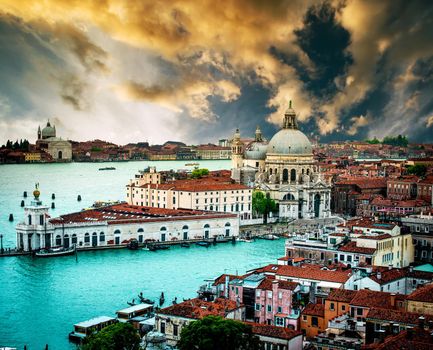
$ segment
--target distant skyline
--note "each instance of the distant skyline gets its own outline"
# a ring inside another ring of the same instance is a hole
[[[99,139],[121,144],[149,141],[152,145],[175,139],[189,144],[205,143],[232,136],[236,128],[240,127],[242,137],[253,137],[256,125],[260,125],[266,138],[270,138],[280,126],[290,99],[299,115],[300,127],[309,136],[319,136],[321,141],[370,138],[401,134],[408,135],[411,142],[433,142],[433,46],[430,41],[433,30],[433,3],[425,1],[390,0],[386,1],[267,1],[229,0],[218,3],[211,1],[134,1],[112,0],[90,1],[49,0],[45,1],[15,0],[0,0],[0,143],[21,138],[34,142],[38,125],[43,127],[48,119],[56,125],[58,136],[79,141]]]

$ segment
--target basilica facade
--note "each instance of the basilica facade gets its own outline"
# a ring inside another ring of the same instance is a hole
[[[46,126],[42,130],[38,126],[37,139],[36,144],[38,149],[42,150],[50,154],[54,161],[65,161],[67,162],[72,160],[72,146],[70,142],[56,136],[56,130],[55,126],[51,126],[50,120],[48,121]]]
[[[244,149],[240,138],[240,133],[237,129],[232,142],[232,178],[236,181],[253,187],[267,193],[278,203],[279,211],[279,217],[283,219],[311,218],[326,218],[331,216],[330,208],[331,188],[322,178],[312,152],[312,146],[306,135],[298,129],[296,114],[290,103],[289,107],[285,113],[282,128],[268,142],[263,139],[260,129],[258,127],[255,134],[255,141],[251,143]]]

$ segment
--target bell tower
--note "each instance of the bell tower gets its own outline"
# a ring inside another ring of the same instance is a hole
[[[258,142],[262,142],[263,140],[262,134],[261,130],[259,126],[256,127],[255,136],[255,141]]]

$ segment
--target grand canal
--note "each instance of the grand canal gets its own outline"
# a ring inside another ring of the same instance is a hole
[[[283,240],[275,241],[259,241],[255,243],[220,244],[209,248],[195,247],[188,249],[173,246],[170,250],[157,252],[120,250],[85,252],[79,253],[77,262],[74,257],[47,259],[36,259],[29,257],[16,257],[0,258],[0,345],[16,346],[21,349],[26,344],[29,350],[44,348],[45,344],[49,344],[51,349],[73,349],[67,338],[73,324],[100,315],[113,315],[116,310],[127,306],[126,302],[135,297],[140,291],[149,298],[157,298],[163,290],[168,304],[176,296],[180,300],[194,296],[197,289],[204,279],[212,278],[222,273],[242,273],[254,267],[276,261],[276,257],[283,255]],[[14,165],[0,166],[0,232],[4,237],[3,242],[6,247],[15,247],[15,224],[22,219],[23,211],[20,205],[23,191],[31,192],[35,182],[39,182],[42,194],[41,199],[47,204],[52,203],[51,194],[55,193],[56,209],[51,211],[49,215],[54,216],[88,207],[96,200],[123,200],[125,196],[125,185],[136,171],[150,165],[156,165],[159,170],[184,168],[183,162],[128,162],[111,164],[116,167],[116,171],[98,171],[99,167],[107,165],[84,163],[34,165]],[[212,169],[226,169],[230,167],[229,161],[200,162],[200,166]],[[14,213],[15,222],[9,223],[8,215]],[[78,193],[84,199],[77,203]]]

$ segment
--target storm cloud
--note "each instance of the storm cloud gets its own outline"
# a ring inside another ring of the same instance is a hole
[[[311,136],[320,136],[322,140],[355,139],[401,133],[416,141],[433,141],[433,106],[431,101],[433,48],[430,43],[433,5],[423,1],[370,1],[366,0],[328,1],[244,1],[228,0],[217,6],[212,1],[84,1],[48,0],[43,2],[2,0],[0,6],[0,77],[3,83],[0,90],[0,139],[34,137],[33,127],[54,116],[60,121],[62,137],[79,140],[101,138],[120,143],[140,141],[162,142],[167,139],[179,139],[191,143],[212,141],[231,136],[237,126],[244,136],[253,135],[256,125],[261,125],[267,138],[278,129],[289,100],[293,100],[303,129]]]

